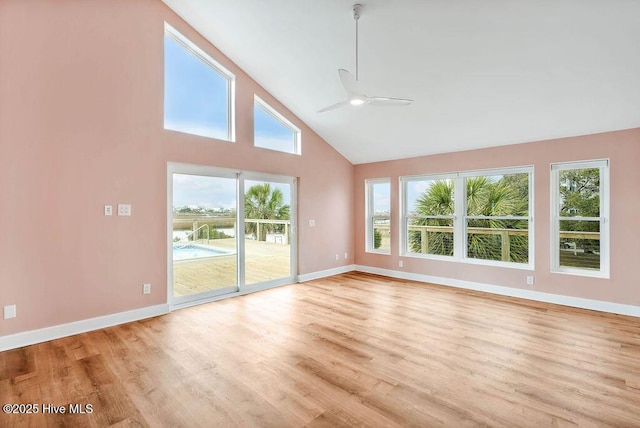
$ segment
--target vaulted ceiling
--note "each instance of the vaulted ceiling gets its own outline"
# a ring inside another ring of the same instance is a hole
[[[354,0],[164,0],[164,2],[354,164],[640,127],[640,1],[634,0],[360,0],[363,7],[359,24],[359,83],[367,94],[415,99],[409,107],[375,107],[366,105],[319,113],[320,109],[345,98],[337,71],[340,67],[355,72],[355,26],[351,11]]]

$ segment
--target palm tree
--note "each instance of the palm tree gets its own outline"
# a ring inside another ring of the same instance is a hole
[[[416,201],[415,214],[420,216],[443,215],[453,215],[455,210],[454,201],[454,184],[453,180],[436,180],[429,189],[421,195]],[[445,255],[453,255],[453,233],[441,232],[433,232],[427,231],[428,248],[427,250],[430,254]],[[411,225],[426,226],[452,226],[452,220],[440,218],[430,219],[423,218],[413,219]],[[414,252],[421,252],[423,244],[421,231],[409,231],[409,242],[411,247]]]
[[[527,179],[526,173],[512,176],[505,176],[496,181],[487,176],[470,177],[466,179],[467,216],[503,216],[507,215],[526,216],[528,208],[528,187],[518,182]],[[454,180],[437,180],[417,199],[414,213],[419,216],[454,215]],[[468,257],[493,260],[501,260],[502,241],[499,234],[468,234]],[[428,238],[428,254],[453,255],[453,233],[445,231],[431,231],[426,233]],[[526,221],[516,220],[471,219],[468,225],[470,227],[500,229],[527,229]],[[528,255],[528,236],[510,236],[510,259],[515,262],[526,262]],[[449,219],[414,219],[411,224],[429,226],[453,226],[453,220]],[[411,231],[409,235],[409,243],[413,252],[422,252],[422,245],[420,232]]]
[[[510,215],[527,216],[528,195],[521,195],[515,190],[513,185],[502,178],[495,182],[489,180],[478,190],[477,201],[472,210],[467,210],[468,215],[479,216],[505,216]],[[468,234],[468,253],[469,257],[491,260],[502,260],[502,237],[497,234]],[[524,220],[475,219],[469,221],[469,227],[497,229],[526,229],[528,225]],[[528,237],[515,235],[509,237],[510,255],[510,261],[517,262],[526,262],[528,258]]]
[[[288,220],[290,213],[290,206],[284,203],[284,197],[282,191],[277,188],[272,188],[270,182],[251,186],[245,194],[245,219],[265,219]],[[262,224],[260,228],[260,236],[257,236],[257,227],[256,223],[246,223],[246,232],[253,234],[258,241],[265,241],[266,237],[267,231],[274,231],[278,225],[268,224]]]

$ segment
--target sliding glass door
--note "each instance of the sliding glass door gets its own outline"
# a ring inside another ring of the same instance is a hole
[[[291,276],[291,193],[291,183],[284,182],[245,180],[244,204],[245,244],[245,285],[257,284]]]
[[[295,184],[294,178],[252,173],[245,173],[209,167],[179,164],[168,164],[168,256],[169,300],[174,306],[187,305],[200,301],[208,301],[221,295],[250,291],[293,282],[295,273]]]
[[[170,247],[171,251],[172,291],[173,302],[178,303],[238,291],[237,224],[237,180],[235,176],[216,176],[197,174],[171,173],[172,193]]]

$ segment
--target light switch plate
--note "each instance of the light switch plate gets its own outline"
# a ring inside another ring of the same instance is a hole
[[[113,208],[112,205],[105,205],[104,208],[104,215],[107,216],[112,216],[113,212]]]
[[[131,216],[131,205],[129,204],[118,204],[118,216]]]
[[[16,318],[16,305],[6,305],[8,306],[4,306],[4,319]]]
[[[316,223],[314,219],[310,219],[308,222],[309,226],[311,227],[315,227]]]

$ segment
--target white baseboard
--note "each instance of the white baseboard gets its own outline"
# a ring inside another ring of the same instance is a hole
[[[359,265],[355,265],[353,270],[369,273],[377,274],[399,279],[405,279],[459,288],[485,292],[501,295],[579,308],[624,315],[640,317],[640,306],[636,306],[617,303],[541,292],[481,283],[453,279],[372,267]]]
[[[11,335],[0,337],[0,351],[8,350],[65,337],[112,326],[166,314],[170,311],[168,303],[132,310],[88,319],[45,328],[18,333]]]
[[[350,272],[356,270],[356,265],[348,265],[316,272],[314,272],[307,274],[297,275],[297,282],[304,282],[340,274]]]

